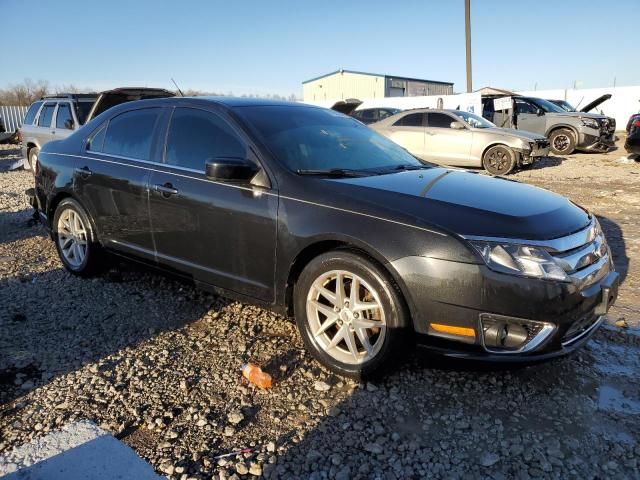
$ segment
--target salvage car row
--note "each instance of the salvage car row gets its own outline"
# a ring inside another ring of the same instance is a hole
[[[505,175],[519,168],[527,168],[538,158],[547,156],[550,151],[557,155],[570,155],[576,150],[587,151],[607,151],[614,146],[615,119],[606,116],[585,111],[577,112],[568,102],[557,100],[550,101],[539,98],[519,96],[507,97],[483,96],[483,117],[459,110],[425,109],[402,110],[389,108],[365,108],[352,111],[351,115],[402,146],[421,159],[441,164],[465,167],[483,167],[491,174]],[[496,108],[494,103],[496,99],[505,100],[501,102],[502,108]],[[584,110],[596,108],[598,102],[592,102]],[[599,99],[604,102],[610,95]],[[359,103],[350,104],[357,107]]]

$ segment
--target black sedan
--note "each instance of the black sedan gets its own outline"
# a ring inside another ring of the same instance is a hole
[[[73,274],[89,276],[105,265],[105,250],[142,261],[193,280],[197,285],[234,298],[254,302],[294,317],[307,347],[323,364],[342,374],[357,376],[373,374],[399,357],[407,343],[417,337],[434,351],[454,356],[490,360],[535,360],[564,354],[583,344],[599,325],[616,296],[618,282],[607,243],[595,217],[559,195],[517,182],[423,164],[404,150],[357,121],[334,111],[298,104],[230,98],[170,98],[126,103],[108,110],[63,141],[48,143],[41,152],[33,201],[50,230],[63,264]]]

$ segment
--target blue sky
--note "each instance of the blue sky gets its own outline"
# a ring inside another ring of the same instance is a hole
[[[3,37],[3,59],[0,70],[0,88],[27,78],[47,80],[52,86],[67,84],[98,89],[129,85],[172,87],[170,77],[175,77],[181,87],[237,94],[302,94],[301,81],[341,68],[454,82],[456,92],[465,90],[464,0],[375,0],[221,1],[77,0],[0,0]],[[532,1],[472,0],[472,28],[474,89],[487,85],[521,89],[568,88],[578,79],[582,88],[611,86],[616,76],[617,85],[640,85],[640,63],[637,59],[639,0],[544,0]]]

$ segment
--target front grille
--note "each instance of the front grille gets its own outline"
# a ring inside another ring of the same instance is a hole
[[[544,149],[549,147],[550,146],[550,142],[546,139],[538,139],[540,140],[536,140],[536,145],[538,149]]]
[[[582,244],[564,251],[553,251],[549,252],[570,277],[580,278],[584,278],[586,282],[583,286],[593,283],[601,278],[606,274],[609,263],[610,252],[604,236],[597,222],[595,220],[585,234]],[[592,272],[599,264],[602,268],[599,270]]]
[[[598,321],[600,317],[594,314],[590,314],[581,318],[574,322],[564,335],[562,339],[562,343],[566,345],[579,338],[592,327]]]

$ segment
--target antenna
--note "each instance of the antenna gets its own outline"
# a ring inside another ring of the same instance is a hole
[[[183,93],[173,78],[171,78],[172,83],[173,82],[181,96],[184,97],[184,94]]]

